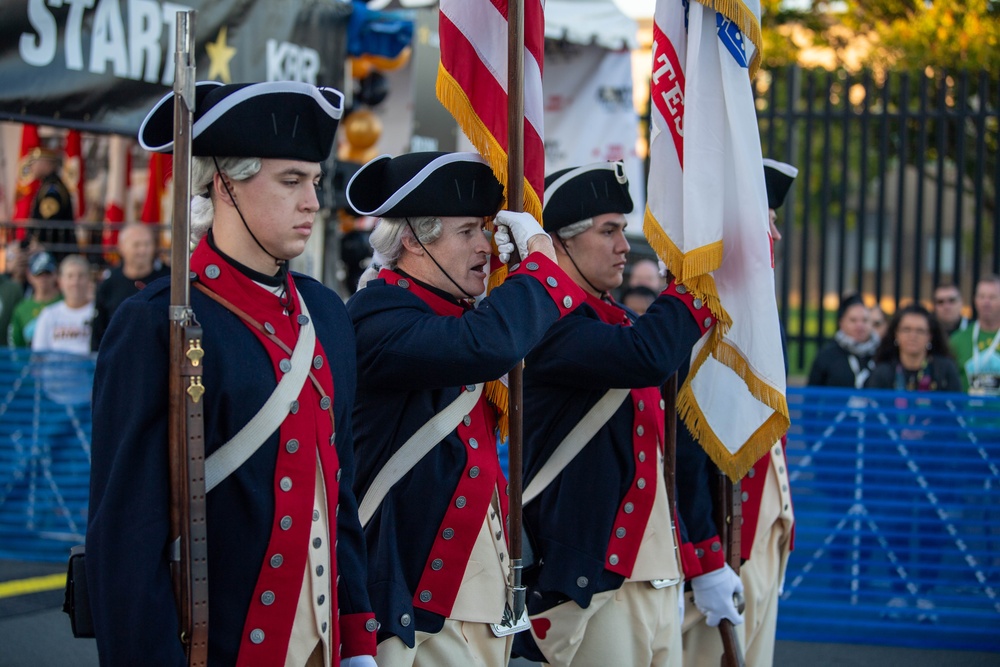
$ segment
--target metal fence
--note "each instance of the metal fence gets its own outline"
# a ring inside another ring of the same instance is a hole
[[[757,110],[764,156],[794,164],[801,170],[778,220],[784,238],[776,247],[776,278],[782,319],[789,334],[792,368],[804,370],[817,345],[835,329],[834,314],[840,294],[859,291],[891,312],[901,302],[930,299],[934,286],[944,280],[956,283],[970,303],[974,284],[981,275],[1000,272],[1000,208],[998,204],[1000,121],[1000,78],[996,73],[944,72],[927,69],[924,73],[889,72],[879,78],[868,71],[859,75],[793,68],[761,72],[755,81]]]
[[[787,451],[796,520],[795,549],[791,556],[779,609],[779,638],[806,641],[882,644],[929,648],[949,648],[1000,651],[1000,398],[974,398],[961,395],[804,388],[788,390],[792,422]]]

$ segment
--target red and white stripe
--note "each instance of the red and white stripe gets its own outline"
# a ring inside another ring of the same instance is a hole
[[[507,113],[507,88],[508,0],[441,0],[439,30],[442,68],[458,83],[465,95],[464,110],[451,109],[466,135],[489,162],[498,175],[506,173],[508,140]],[[544,188],[544,135],[542,78],[544,47],[544,4],[542,0],[524,0],[524,176],[538,203]],[[525,191],[525,209],[540,217],[528,204],[532,197]],[[492,142],[480,136],[484,127]]]

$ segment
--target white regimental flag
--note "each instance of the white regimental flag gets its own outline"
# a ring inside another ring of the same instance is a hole
[[[707,302],[720,322],[694,346],[689,377],[678,393],[678,412],[709,455],[732,479],[739,479],[789,427],[784,368],[769,242],[766,192],[751,80],[760,61],[760,4],[753,0],[658,0],[654,17],[652,96],[651,160],[644,231],[648,241],[678,280]]]

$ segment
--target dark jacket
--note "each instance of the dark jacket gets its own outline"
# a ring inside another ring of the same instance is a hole
[[[415,431],[452,403],[465,387],[500,378],[542,337],[550,325],[584,300],[582,292],[552,261],[534,253],[474,310],[468,310],[407,277],[385,269],[349,300],[348,309],[356,330],[359,374],[358,396],[353,419],[358,470],[355,485],[357,498],[363,498],[376,475]],[[496,455],[496,413],[482,396],[467,421],[451,432],[393,486],[365,529],[369,558],[369,591],[380,626],[379,641],[396,635],[412,648],[415,631],[438,632],[451,609],[474,543],[484,521],[495,484],[500,489],[502,512],[506,513],[505,481]],[[434,559],[441,559],[434,585],[418,588]]]
[[[270,653],[256,664],[283,662],[281,633],[270,628],[291,624],[286,613],[295,606],[303,579],[313,506],[316,458],[322,458],[327,488],[332,540],[340,540],[330,562],[340,575],[335,597],[341,615],[333,630],[334,665],[338,664],[337,637],[344,645],[344,655],[374,654],[374,626],[365,587],[365,553],[352,486],[354,467],[350,411],[354,402],[356,370],[352,329],[340,297],[310,278],[296,275],[294,280],[309,309],[323,358],[313,372],[332,396],[336,427],[335,455],[329,448],[333,427],[313,385],[307,382],[300,395],[301,404],[243,465],[208,494],[209,666],[233,665],[247,639],[243,624],[253,615],[270,623],[259,648]],[[167,450],[168,392],[169,280],[164,277],[123,303],[112,319],[99,356],[94,383],[92,465],[86,563],[101,665],[187,665],[181,646],[168,566],[169,494]],[[277,359],[284,356],[273,343],[266,344],[234,314],[193,288],[190,301],[203,333],[205,455],[211,454],[241,429],[264,404],[276,386]],[[261,322],[273,323],[279,337],[293,345],[300,325],[268,294],[213,253],[203,258],[204,241],[191,261],[204,282]],[[254,587],[266,581],[275,601],[264,609]],[[276,530],[278,513],[292,517],[291,530]],[[293,480],[292,489],[278,493],[278,476]],[[283,563],[276,567],[275,551],[282,554]],[[221,289],[226,280],[240,289]],[[212,264],[222,271],[213,281]],[[290,435],[295,435],[297,447],[289,446]]]

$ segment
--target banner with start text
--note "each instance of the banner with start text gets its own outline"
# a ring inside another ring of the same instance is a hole
[[[97,0],[66,2],[51,0],[0,0],[0,119],[135,136],[146,111],[173,87],[177,11],[195,9],[196,80],[213,80],[229,83],[293,80],[343,89],[350,3],[313,0],[190,0],[184,4],[157,0]]]

